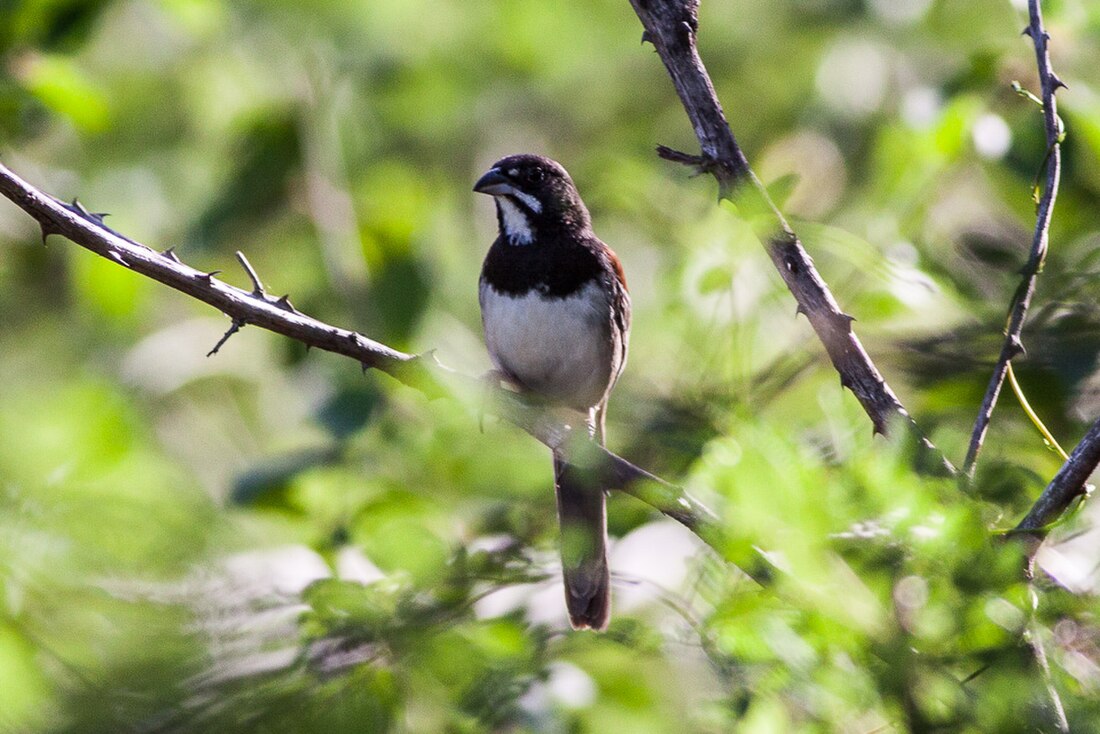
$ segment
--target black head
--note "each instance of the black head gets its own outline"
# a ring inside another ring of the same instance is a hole
[[[531,244],[536,236],[585,231],[590,225],[589,214],[570,176],[560,164],[546,157],[530,154],[521,154],[506,157],[496,162],[475,184],[474,191],[492,195],[496,201],[501,234],[513,244]]]

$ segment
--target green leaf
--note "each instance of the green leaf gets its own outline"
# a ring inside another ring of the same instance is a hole
[[[104,92],[72,58],[50,55],[41,55],[26,59],[24,65],[19,71],[19,76],[25,87],[47,107],[56,113],[65,117],[80,130],[90,133],[103,132],[112,124],[112,117],[109,102]]]

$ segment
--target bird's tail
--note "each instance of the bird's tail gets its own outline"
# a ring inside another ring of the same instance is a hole
[[[555,453],[554,458],[555,485],[561,536],[561,552],[566,601],[571,623],[574,629],[590,628],[598,631],[606,628],[610,617],[610,581],[607,557],[606,501],[602,488],[584,482],[578,471]]]

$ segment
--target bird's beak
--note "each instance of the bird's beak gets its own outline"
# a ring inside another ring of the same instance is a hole
[[[507,177],[497,168],[490,168],[475,184],[472,191],[492,195],[502,195],[510,193],[514,191],[514,187]]]

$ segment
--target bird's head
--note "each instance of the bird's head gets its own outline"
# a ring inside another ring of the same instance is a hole
[[[546,157],[530,154],[521,154],[506,157],[496,162],[475,184],[473,191],[493,196],[496,202],[500,232],[512,245],[532,245],[538,235],[552,235],[557,233],[582,231],[590,226],[589,214],[570,176],[560,164]]]

